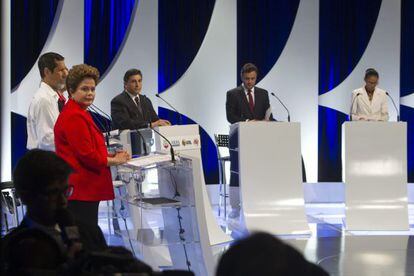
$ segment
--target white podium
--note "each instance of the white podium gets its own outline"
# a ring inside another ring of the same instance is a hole
[[[300,123],[271,122],[243,122],[230,125],[230,139],[233,139],[233,135],[238,135],[238,148],[231,149],[239,152],[239,177],[242,212],[242,221],[248,231],[264,231],[279,235],[306,234],[310,233],[305,212],[302,179],[301,147],[300,136]]]
[[[342,145],[343,179],[346,188],[346,229],[351,230],[383,231],[398,230],[409,230],[407,199],[407,127],[405,122],[345,122],[342,126]]]
[[[160,127],[156,129],[165,136],[170,141],[173,146],[175,153],[185,155],[194,158],[200,162],[199,166],[202,168],[201,147],[201,142],[199,132],[199,126],[195,124],[190,125],[177,125]],[[231,241],[233,239],[225,233],[219,226],[214,216],[209,200],[205,184],[203,171],[201,169],[201,176],[194,179],[194,184],[201,188],[202,199],[204,203],[205,217],[207,225],[207,232],[210,245],[215,245]],[[158,135],[154,134],[156,150],[168,153],[170,152],[170,147],[166,141]]]

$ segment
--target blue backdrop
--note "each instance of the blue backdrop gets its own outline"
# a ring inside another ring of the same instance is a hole
[[[331,90],[341,83],[353,70],[359,61],[367,46],[375,25],[381,4],[381,0],[364,1],[356,0],[338,0],[334,1],[326,0],[320,0],[319,48],[319,95],[323,94]],[[324,182],[337,181],[342,181],[341,150],[341,124],[346,121],[347,115],[338,111],[325,107],[319,106],[318,157],[318,181]]]
[[[319,96],[337,87],[352,72],[366,49],[376,23],[381,5],[381,0],[319,0]],[[215,4],[215,0],[197,1],[159,0],[158,55],[158,92],[161,93],[178,81],[190,65],[199,50],[208,28]],[[237,67],[233,69],[238,79],[234,86],[240,84],[239,69],[246,61],[256,63],[260,69],[259,80],[268,73],[278,59],[289,37],[299,6],[300,0],[260,0],[256,1],[238,0],[237,6]],[[98,68],[102,76],[107,71],[123,43],[137,0],[84,0],[85,9],[84,52],[85,62]],[[11,81],[12,87],[16,87],[33,66],[46,40],[54,19],[59,2],[58,0],[12,0],[12,53],[11,60],[12,77]],[[318,181],[341,181],[341,125],[347,118],[346,114],[319,105],[318,136]],[[414,32],[412,16],[414,12],[414,1],[402,0],[401,17],[401,49],[400,90],[401,96],[406,96],[414,92]],[[12,158],[13,166],[25,151],[26,139],[26,122],[25,117],[12,113]],[[201,127],[203,161],[207,183],[217,183],[217,165],[214,144],[205,131]],[[414,136],[414,108],[401,106],[401,119],[408,122],[408,170],[409,182],[414,182],[414,149],[412,141]],[[161,116],[174,122],[178,121],[178,115],[171,111],[160,108],[159,112]],[[184,123],[195,123],[189,118],[184,117]]]

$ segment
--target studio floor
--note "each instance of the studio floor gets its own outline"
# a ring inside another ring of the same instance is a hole
[[[414,239],[410,236],[414,235],[414,204],[409,203],[409,215],[410,231],[346,231],[345,226],[345,204],[337,201],[341,201],[341,192],[344,188],[340,185],[323,185],[319,186],[312,184],[312,200],[308,194],[305,207],[311,235],[292,235],[279,237],[299,250],[309,261],[319,264],[331,275],[391,275],[395,276],[402,275],[414,275]],[[101,203],[99,223],[110,245],[123,245],[135,252],[140,251],[135,248],[137,244],[126,237],[117,233],[116,228],[123,229],[123,225],[130,225],[129,217],[124,221],[108,220],[107,204]],[[248,234],[239,224],[238,219],[223,219],[223,209],[218,217],[218,206],[213,199],[212,204],[217,221],[224,231],[230,235],[236,240]],[[230,242],[212,247],[216,261],[221,255],[229,247]],[[328,200],[324,203],[316,203],[318,196]],[[185,269],[187,268],[183,260],[181,267],[169,267]],[[181,248],[177,246],[177,255],[182,256]],[[310,187],[305,187],[305,194],[310,192]],[[153,223],[157,223],[155,213]],[[328,194],[336,194],[334,198]],[[409,184],[409,195],[411,190]],[[210,196],[215,193],[210,192]]]

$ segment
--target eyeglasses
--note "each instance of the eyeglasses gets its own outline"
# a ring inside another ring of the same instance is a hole
[[[55,196],[62,195],[66,197],[66,198],[70,197],[73,194],[74,188],[73,184],[68,186],[62,189],[56,188],[47,190],[41,193],[43,194],[50,197],[51,196]]]
[[[73,193],[74,189],[74,186],[73,185],[69,185],[65,191],[63,192],[65,193],[63,193],[66,198],[70,197]]]

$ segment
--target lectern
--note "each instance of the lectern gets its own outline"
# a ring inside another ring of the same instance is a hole
[[[182,154],[196,158],[200,162],[199,166],[202,167],[201,150],[201,142],[199,132],[199,126],[195,124],[190,125],[185,125],[163,126],[156,129],[169,140],[173,146],[174,150],[177,154]],[[207,228],[208,238],[210,242],[210,245],[215,245],[231,241],[233,239],[223,231],[219,226],[214,216],[209,200],[205,184],[203,171],[201,171],[201,177],[194,180],[194,184],[199,186],[202,191],[202,200],[204,204],[206,223],[207,221]],[[167,153],[171,152],[170,151],[169,145],[164,139],[158,135],[154,134],[156,150]]]
[[[242,210],[241,214],[247,230],[252,231],[260,230],[280,235],[293,234],[306,234],[310,233],[305,212],[302,178],[300,123],[274,122],[242,122],[231,125],[230,130],[230,140],[236,139],[238,146],[231,146],[230,150],[238,152],[238,171]]]
[[[370,231],[375,230],[383,231],[390,230],[409,230],[407,199],[407,127],[405,122],[358,122],[345,122],[342,126],[342,147],[343,179],[345,183],[346,199],[346,229]]]

